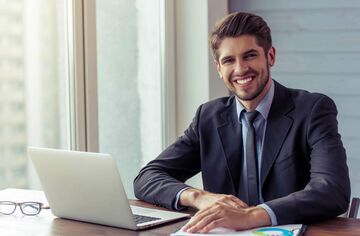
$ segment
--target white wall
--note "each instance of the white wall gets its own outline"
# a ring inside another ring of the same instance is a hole
[[[353,196],[360,196],[360,148],[360,111],[359,107],[360,97],[360,1],[349,0],[345,1],[330,0],[314,1],[309,0],[301,1],[293,1],[277,0],[273,1],[255,0],[233,1],[229,2],[231,11],[247,11],[261,15],[268,23],[272,31],[274,45],[277,49],[277,61],[272,73],[273,77],[280,82],[290,87],[301,88],[326,94],[332,98],[337,105],[339,113],[338,117],[339,129],[347,152]]]
[[[227,14],[227,1],[209,0],[177,0],[175,3],[175,12],[176,38],[175,42],[176,54],[176,112],[176,132],[178,136],[182,135],[184,131],[189,125],[192,120],[199,105],[211,99],[218,97],[227,95],[227,91],[221,80],[218,77],[208,45],[208,37],[214,25],[215,21]],[[195,178],[190,179],[187,183],[195,187],[202,188],[201,178],[198,174]]]
[[[208,45],[208,37],[216,20],[227,14],[227,1],[207,0],[183,0],[179,1],[175,1],[176,27],[176,82],[177,130],[177,134],[181,135],[188,126],[194,116],[198,106],[207,101],[214,98],[227,95],[227,91],[221,80],[218,77]]]

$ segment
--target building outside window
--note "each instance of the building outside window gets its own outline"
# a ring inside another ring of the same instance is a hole
[[[76,61],[73,54],[74,42],[73,34],[78,34],[67,21],[79,18],[73,10],[74,4],[81,3],[85,5],[89,3],[76,0],[60,1],[36,0],[18,0],[10,1],[0,0],[0,175],[0,189],[8,187],[42,189],[26,153],[27,146],[31,146],[74,150],[80,146],[72,140],[73,131],[77,131],[69,109],[77,109],[73,103],[78,91],[71,89],[75,82],[84,78],[73,78]],[[139,0],[134,1],[120,0],[95,1],[96,9],[94,16],[96,24],[86,26],[96,28],[96,73],[97,104],[92,104],[84,97],[86,107],[97,106],[97,114],[96,137],[83,137],[98,140],[98,152],[110,153],[116,161],[129,197],[133,197],[132,181],[142,166],[157,156],[161,151],[164,138],[163,121],[164,106],[163,95],[162,57],[161,6],[164,2],[160,0],[153,1]],[[77,55],[84,58],[85,64],[90,55]],[[76,121],[86,125],[86,118]],[[88,40],[85,32],[83,44]],[[86,84],[88,75],[84,71]],[[84,92],[85,96],[93,96]]]
[[[100,152],[110,153],[116,161],[122,177],[128,197],[133,197],[133,190],[132,181],[142,165],[154,158],[160,153],[162,145],[162,112],[161,101],[162,91],[160,41],[160,1],[154,1],[138,0],[134,1],[120,0],[106,0],[102,1],[96,1],[97,55],[99,134],[99,148]]]
[[[16,0],[10,1],[0,0],[0,190],[7,187],[26,188],[40,188],[26,154],[26,149],[28,145],[57,148],[69,148],[67,96],[68,76],[66,66],[67,61],[66,56],[67,46],[64,40],[66,32],[65,21],[65,13],[66,7],[64,1],[30,0]]]

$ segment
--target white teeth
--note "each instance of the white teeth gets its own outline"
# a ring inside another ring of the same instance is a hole
[[[236,80],[236,83],[240,84],[244,84],[252,80],[252,79],[250,76],[248,79],[240,80]]]

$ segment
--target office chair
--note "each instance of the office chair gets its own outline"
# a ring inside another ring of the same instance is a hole
[[[350,203],[350,205],[348,211],[346,215],[347,218],[357,218],[360,202],[360,198],[356,197],[353,197]]]

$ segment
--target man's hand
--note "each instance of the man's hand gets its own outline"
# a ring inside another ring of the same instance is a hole
[[[190,188],[181,193],[179,203],[183,206],[188,206],[199,209],[200,210],[204,209],[217,203],[221,203],[236,208],[247,208],[248,206],[247,204],[236,197],[232,195],[218,194],[216,194],[201,190],[192,188]]]
[[[269,225],[271,224],[271,220],[267,212],[263,208],[257,207],[248,207],[247,204],[236,197],[231,195],[216,194],[201,190],[190,188],[181,193],[179,203],[184,206],[190,206],[199,209],[199,210],[183,228],[183,230],[192,233],[198,232],[202,233],[206,233],[215,228],[220,227],[231,228],[229,229],[240,230]]]
[[[182,229],[183,231],[191,233],[199,232],[200,233],[207,233],[211,230],[218,227],[223,227],[235,230],[243,230],[258,227],[270,225],[271,223],[270,217],[264,209],[259,207],[242,208],[235,208],[226,204],[221,203],[217,203],[207,208],[198,211],[191,219]]]

